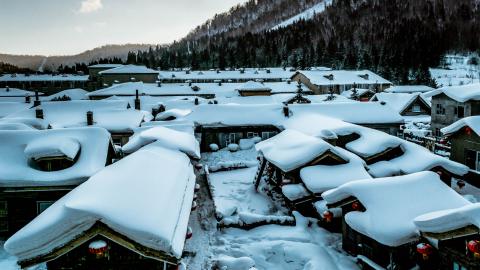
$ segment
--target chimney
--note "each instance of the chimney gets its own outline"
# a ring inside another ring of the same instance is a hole
[[[291,79],[288,79],[287,82],[287,84],[291,84]]]
[[[25,97],[25,103],[31,103],[31,97],[27,94]]]
[[[161,113],[165,111],[166,109],[164,105],[162,104],[159,106],[158,113]]]
[[[157,86],[159,87],[163,86],[162,85],[161,81],[157,81]]]
[[[218,102],[219,101],[215,100],[214,99],[213,104],[218,104]]]
[[[140,110],[141,109],[141,105],[139,97],[139,92],[137,88],[136,93],[136,97],[134,103],[135,103],[134,105],[136,110]]]
[[[10,91],[9,86],[6,86],[6,92],[9,92]]]
[[[199,101],[198,97],[196,97],[194,103],[195,105],[199,105]]]
[[[43,109],[42,109],[38,107],[35,110],[36,118],[39,119],[44,119],[44,116]]]
[[[94,122],[93,116],[93,112],[91,111],[87,111],[86,115],[87,119],[87,124],[88,126],[92,126]]]
[[[283,112],[285,117],[289,117],[290,113],[289,108],[287,103],[283,108]]]
[[[39,96],[38,91],[35,91],[35,98],[33,107],[36,107],[40,105],[41,103],[39,99]]]

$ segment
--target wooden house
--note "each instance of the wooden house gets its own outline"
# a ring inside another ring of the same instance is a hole
[[[128,65],[123,65],[118,67],[110,69],[105,70],[98,72],[99,78],[101,85],[106,86],[110,86],[116,83],[122,83],[134,81],[140,81],[146,83],[154,83],[158,81],[159,72],[155,70],[148,68],[144,66]]]
[[[34,90],[42,92],[48,95],[54,94],[64,90],[78,88],[87,89],[89,80],[87,75],[63,74],[60,75],[56,74],[6,74],[0,77],[0,88],[4,88],[8,87],[13,88],[24,89],[34,91]]]
[[[441,130],[451,143],[451,152],[450,159],[466,165],[472,170],[480,172],[480,116],[473,116],[464,118]]]
[[[326,192],[322,195],[330,208],[342,208],[343,219],[342,226],[342,246],[345,251],[357,257],[367,269],[378,267],[397,269],[410,269],[417,264],[417,246],[420,242],[420,236],[413,222],[416,217],[430,212],[450,209],[454,207],[460,207],[470,203],[442,182],[437,174],[430,172],[421,172],[409,175],[369,180],[361,180],[348,183],[337,188]]]
[[[478,202],[447,211],[436,212],[417,217],[415,223],[422,236],[423,245],[429,247],[429,252],[437,258],[436,260],[428,260],[421,263],[423,269],[431,269],[448,270],[452,269],[467,270],[480,269],[480,248],[479,219],[478,212],[480,208]]]
[[[86,182],[58,201],[9,239],[5,244],[5,250],[18,258],[18,264],[23,268],[46,262],[48,269],[150,269],[171,270],[178,269],[182,256],[187,234],[188,221],[193,203],[195,183],[196,178],[189,158],[184,153],[152,144],[141,149],[95,174]]]
[[[247,82],[236,89],[240,96],[270,96],[272,91],[272,89],[266,86],[259,82],[251,81]]]
[[[49,130],[42,131],[32,130],[0,131],[1,143],[0,147],[5,154],[0,159],[2,167],[13,169],[4,172],[0,178],[0,204],[2,208],[0,222],[0,237],[4,239],[16,232],[55,202],[96,172],[112,162],[115,152],[108,132],[101,128]]]
[[[401,116],[416,116],[420,115],[431,116],[431,108],[429,102],[423,98],[421,94],[397,93],[377,93],[372,97],[371,102],[383,102],[387,105],[391,107],[398,112]]]

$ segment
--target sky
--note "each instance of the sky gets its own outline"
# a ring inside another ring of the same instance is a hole
[[[183,37],[191,30],[216,14],[227,11],[236,4],[246,2],[245,0],[0,0],[0,53],[39,55],[67,55],[76,54],[102,45],[111,44],[141,43],[156,44],[170,43]]]

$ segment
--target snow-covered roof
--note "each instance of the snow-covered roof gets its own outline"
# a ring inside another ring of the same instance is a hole
[[[2,118],[7,116],[27,109],[33,106],[33,104],[31,103],[17,102],[0,102],[0,118]]]
[[[435,211],[455,208],[468,205],[468,201],[442,182],[437,174],[432,172],[420,172],[415,174],[386,178],[362,180],[351,182],[322,194],[323,198],[330,204],[352,197],[357,198],[367,210],[365,212],[353,211],[346,214],[344,218],[347,224],[355,230],[385,245],[396,247],[418,239],[419,233],[414,223],[414,219],[423,214]]]
[[[373,91],[369,89],[365,89],[357,88],[356,91],[358,96],[361,96],[367,93],[371,93],[374,94],[374,91]],[[351,99],[349,98],[352,98],[353,93],[353,89],[350,90],[342,91],[341,96]]]
[[[52,95],[44,97],[41,97],[41,101],[42,100],[50,101],[56,98],[61,98],[65,96],[69,97],[72,100],[81,100],[88,99],[88,97],[87,95],[89,92],[85,90],[81,89],[66,89],[68,90],[64,90]]]
[[[45,255],[54,250],[79,237],[96,223],[101,222],[117,233],[121,234],[141,245],[180,258],[183,250],[193,196],[195,181],[195,177],[189,158],[183,153],[154,145],[148,145],[140,150],[109,166],[94,175],[86,182],[78,187],[55,203],[14,235],[5,244],[5,249],[20,260],[24,260]]]
[[[449,135],[454,133],[465,127],[470,127],[479,137],[480,135],[480,116],[471,116],[469,117],[463,118],[446,127],[442,128],[441,131],[444,135]]]
[[[452,99],[453,99],[459,102],[465,102],[471,100],[480,100],[480,84],[476,83],[478,84],[473,84],[458,86],[453,86],[441,88],[433,91],[431,95],[432,96],[438,95],[443,93]]]
[[[435,90],[434,88],[424,85],[399,85],[395,86],[392,86],[386,89],[385,88],[385,92],[392,93],[423,93]]]
[[[267,140],[260,142],[255,145],[256,150],[263,154],[264,158],[285,172],[288,172],[298,168],[312,161],[329,151],[342,158],[344,156],[339,152],[330,144],[322,139],[307,135],[295,130],[284,130],[283,132]]]
[[[423,232],[441,233],[463,228],[472,225],[480,229],[480,203],[475,203],[473,204],[467,204],[461,207],[452,209],[438,211],[425,214],[415,218],[414,222],[418,229]]]
[[[372,96],[372,101],[375,101],[384,102],[389,106],[396,110],[397,112],[401,113],[409,106],[418,98],[425,102],[426,105],[429,105],[429,103],[423,99],[422,95],[421,95],[417,93],[412,94],[408,93],[389,93],[383,92],[385,93],[377,93],[373,98]]]
[[[99,72],[99,74],[103,75],[108,74],[158,74],[158,71],[151,69],[148,68],[144,66],[132,65],[122,65],[115,68],[110,69]]]
[[[3,153],[0,157],[0,186],[44,186],[75,185],[80,184],[105,166],[110,142],[110,135],[105,129],[99,128],[77,128],[73,129],[44,130],[42,131],[36,130],[8,130],[0,131],[0,152]],[[30,162],[30,158],[35,158],[49,156],[59,154],[71,157],[78,155],[77,159],[72,167],[63,170],[48,172],[42,171],[32,166]]]
[[[166,80],[212,80],[221,80],[228,81],[229,79],[234,80],[247,80],[274,79],[278,80],[290,78],[295,72],[287,68],[286,69],[280,68],[271,68],[259,69],[251,68],[247,68],[243,70],[243,74],[241,70],[228,70],[216,72],[216,70],[188,71],[160,71],[160,75],[161,79]]]
[[[54,128],[78,127],[87,125],[86,113],[91,110],[93,113],[94,126],[104,127],[111,132],[129,132],[140,125],[144,120],[148,121],[153,118],[149,113],[132,109],[127,109],[127,101],[121,101],[103,100],[101,101],[79,100],[77,101],[68,101],[42,102],[40,107],[43,111],[44,119]],[[32,108],[8,115],[8,118],[36,118],[36,108]]]
[[[310,194],[305,188],[302,184],[286,184],[288,185],[284,185],[280,188],[282,189],[282,194],[286,197],[291,201],[293,201],[304,198],[310,195]]]
[[[248,81],[240,86],[235,90],[240,91],[271,91],[272,89],[259,82],[252,81]]]
[[[372,178],[367,172],[365,162],[357,156],[343,149],[337,147],[334,149],[348,159],[348,163],[336,165],[319,165],[306,167],[301,169],[300,174],[302,181],[307,189],[312,192],[318,194],[346,183],[355,180]]]
[[[16,88],[0,88],[0,97],[20,97],[31,96],[35,96],[35,92],[31,91],[24,90]],[[43,95],[43,93],[39,92],[39,95]]]
[[[11,82],[18,81],[37,81],[41,82],[44,81],[83,81],[85,82],[89,80],[89,76],[87,75],[83,75],[65,74],[59,75],[37,74],[33,75],[17,74],[5,74],[7,75],[0,76],[0,81],[8,82],[13,81]]]
[[[119,67],[124,65],[120,64],[97,64],[95,65],[91,65],[87,67],[90,68],[98,68],[102,69],[107,68],[114,68]]]
[[[309,79],[311,83],[321,86],[336,85],[353,85],[355,82],[357,85],[372,84],[391,84],[391,82],[372,72],[368,70],[333,70],[329,71],[298,71],[298,73],[302,74]]]
[[[170,149],[178,150],[188,155],[193,158],[199,159],[201,158],[199,144],[193,133],[187,133],[164,127],[159,126],[144,130],[134,134],[130,139],[128,143],[121,148],[126,153],[132,153],[144,146],[151,143]]]

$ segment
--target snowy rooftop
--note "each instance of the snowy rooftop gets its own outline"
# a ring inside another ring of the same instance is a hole
[[[43,130],[45,131],[34,130],[16,130],[0,131],[0,152],[4,154],[0,156],[0,186],[43,186],[76,185],[81,183],[105,166],[110,142],[110,135],[105,129],[97,128],[79,128],[75,129]],[[38,158],[55,155],[76,156],[78,152],[80,154],[72,167],[59,171],[47,172],[39,170],[31,163],[30,158]]]
[[[94,65],[88,66],[88,68],[102,68],[100,69],[109,68],[114,68],[119,67],[124,65],[121,64],[98,64]]]
[[[392,93],[423,93],[435,90],[434,88],[424,85],[400,85],[396,86],[392,86],[386,89],[385,88],[385,92]]]
[[[69,97],[72,100],[83,100],[88,99],[87,95],[89,92],[85,90],[81,89],[66,89],[68,90],[64,90],[52,95],[39,98],[42,100],[50,101],[57,98],[62,98],[65,96]]]
[[[158,74],[158,71],[151,69],[148,68],[144,66],[132,65],[122,65],[115,68],[110,69],[99,72],[99,74],[103,75],[104,74]]]
[[[438,95],[443,93],[444,94],[453,99],[459,102],[465,102],[471,100],[480,100],[480,84],[468,84],[470,85],[454,86],[446,87],[438,89],[433,92],[432,96]]]
[[[373,93],[375,92],[369,89],[363,89],[357,88],[356,91],[358,96],[364,95],[366,93]],[[350,90],[342,91],[341,96],[351,99],[349,98],[352,98],[353,93],[353,89]]]
[[[385,102],[386,104],[394,109],[398,112],[401,113],[410,105],[411,105],[414,100],[418,98],[422,99],[425,103],[427,105],[429,105],[428,101],[423,100],[423,96],[417,93],[412,94],[408,93],[389,93],[385,92],[383,93],[377,93],[372,99],[372,100],[381,102]]]
[[[88,75],[76,75],[70,74],[56,75],[40,74],[36,75],[14,74],[5,74],[7,75],[0,76],[0,81],[8,82],[9,81],[44,81],[85,81],[85,82],[89,80]]]
[[[424,232],[441,233],[463,228],[472,225],[480,229],[480,203],[476,203],[474,204],[468,204],[464,206],[458,208],[439,211],[434,212],[419,216],[414,220],[415,224],[420,231]]]
[[[418,239],[419,233],[414,223],[414,219],[423,214],[435,211],[455,208],[468,205],[468,201],[442,182],[437,174],[432,172],[421,172],[414,174],[387,178],[362,180],[351,182],[322,194],[323,198],[330,204],[352,197],[356,198],[366,207],[366,212],[353,211],[346,214],[345,219],[348,225],[357,231],[385,245],[396,247]]]
[[[0,102],[0,118],[5,117],[11,114],[19,112],[27,109],[33,106],[33,104],[31,103],[17,102]]]
[[[322,85],[353,85],[355,82],[357,85],[368,84],[391,84],[391,82],[372,72],[368,70],[332,70],[330,71],[298,71],[302,74],[308,78],[313,84],[321,86]],[[329,76],[333,76],[331,80],[330,81]]]
[[[35,92],[31,91],[24,90],[16,88],[0,88],[0,97],[20,97],[31,96],[35,96]],[[39,92],[39,95],[43,95],[43,93]]]
[[[479,137],[480,135],[480,116],[471,116],[469,117],[463,118],[450,125],[446,127],[441,129],[441,132],[446,135],[450,135],[460,130],[465,127],[470,127]]]
[[[331,145],[320,138],[313,137],[294,130],[284,130],[283,132],[267,140],[260,142],[255,145],[257,151],[261,152],[265,158],[283,171],[286,172],[296,169],[312,161],[329,151],[342,158],[344,156]],[[344,160],[348,160],[346,157]]]
[[[9,239],[4,246],[7,251],[22,260],[44,255],[57,248],[80,236],[97,222],[101,222],[116,232],[142,245],[178,258],[182,255],[193,196],[195,177],[192,166],[188,157],[180,152],[153,145],[149,145],[100,171],[83,184],[78,187],[55,203]]]
[[[259,82],[252,81],[248,81],[240,86],[235,90],[240,91],[271,91],[272,89],[263,84]]]
[[[239,70],[229,70],[221,71],[217,72],[216,70],[200,71],[189,71],[187,74],[187,71],[160,71],[160,78],[168,80],[217,80],[215,79],[224,80],[247,80],[270,79],[288,79],[295,73],[289,69],[275,68],[260,69],[246,68],[243,73]]]
[[[68,101],[42,102],[40,107],[43,111],[45,121],[49,123],[54,128],[62,128],[86,126],[87,122],[86,114],[89,110],[93,112],[94,126],[103,127],[112,132],[129,132],[140,125],[144,120],[149,121],[153,117],[148,113],[131,109],[127,109],[127,101],[100,101],[80,100],[78,101]],[[9,115],[8,118],[36,118],[36,108],[32,108],[27,110],[22,111]]]

